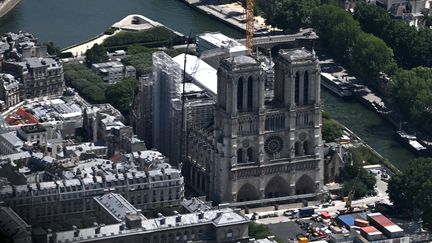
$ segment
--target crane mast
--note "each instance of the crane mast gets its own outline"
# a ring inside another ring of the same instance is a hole
[[[247,0],[246,19],[246,46],[248,50],[250,55],[252,54],[253,46],[254,25],[254,0]]]

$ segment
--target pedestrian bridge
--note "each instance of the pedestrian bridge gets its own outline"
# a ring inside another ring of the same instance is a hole
[[[318,36],[311,27],[307,29],[304,29],[299,32],[294,34],[284,35],[262,36],[258,37],[254,37],[253,43],[254,47],[255,48],[259,48],[270,49],[276,46],[285,44],[296,45],[300,42],[306,42],[316,40],[320,38]],[[246,43],[246,39],[237,39],[240,43],[244,44]]]

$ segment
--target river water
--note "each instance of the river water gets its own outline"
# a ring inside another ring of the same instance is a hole
[[[23,0],[20,4],[0,21],[0,33],[22,30],[35,34],[41,42],[52,41],[62,48],[88,39],[100,33],[117,21],[130,14],[140,14],[159,22],[173,29],[186,35],[200,33],[208,31],[219,31],[233,37],[242,37],[243,34],[209,17],[197,12],[178,0]],[[322,98],[326,112],[353,131],[378,152],[387,158],[399,168],[403,168],[414,156],[396,141],[394,129],[376,114],[354,101],[344,101],[332,95],[323,88]]]
[[[182,2],[178,0],[23,0],[18,6],[0,20],[0,33],[12,31],[15,32],[21,30],[32,33],[39,38],[41,42],[52,41],[62,48],[87,40],[99,34],[116,22],[130,14],[140,14],[165,25],[185,35],[200,33],[208,31],[220,31],[230,36],[239,37],[244,36],[238,31],[230,28],[226,25],[216,20],[199,13]]]
[[[396,137],[395,131],[393,127],[374,112],[366,108],[361,104],[354,100],[344,100],[332,94],[324,88],[322,88],[321,96],[324,106],[324,110],[332,117],[347,127],[361,138],[379,153],[390,161],[396,166],[401,169],[405,168],[407,162],[413,159],[414,157],[412,153],[400,144]]]

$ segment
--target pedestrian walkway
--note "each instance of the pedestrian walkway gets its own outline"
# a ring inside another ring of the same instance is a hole
[[[116,30],[112,35],[102,34],[96,38],[89,41],[62,51],[63,53],[70,52],[71,52],[74,57],[80,57],[84,56],[86,51],[91,48],[96,44],[101,45],[107,38],[112,36],[120,32],[120,30]]]

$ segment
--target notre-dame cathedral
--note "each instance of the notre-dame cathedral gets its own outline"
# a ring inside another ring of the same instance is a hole
[[[274,96],[272,100],[265,99],[265,86],[261,66],[255,59],[249,56],[241,56],[231,57],[222,61],[217,72],[218,79],[216,100],[213,106],[214,123],[204,129],[191,129],[188,139],[188,160],[185,164],[186,177],[191,187],[197,191],[207,195],[215,202],[245,201],[319,192],[323,184],[323,153],[321,135],[320,68],[315,53],[302,49],[280,50],[275,62]]]

